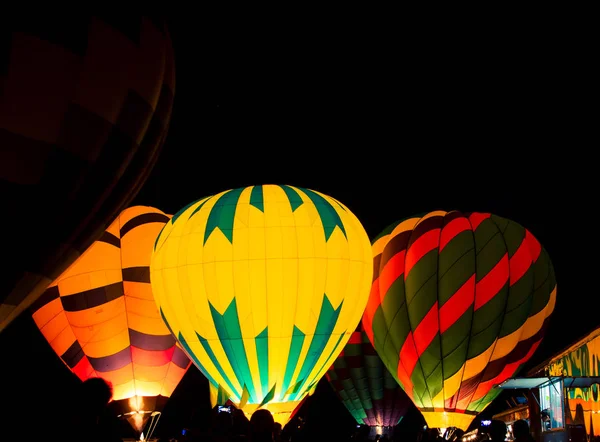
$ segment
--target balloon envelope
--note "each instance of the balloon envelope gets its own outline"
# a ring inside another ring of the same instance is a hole
[[[99,239],[48,288],[32,307],[34,321],[61,360],[83,381],[91,377],[102,377],[113,385],[113,405],[118,413],[129,420],[136,430],[141,431],[146,420],[155,412],[159,412],[191,364],[189,360],[163,322],[154,302],[149,277],[149,267],[152,248],[159,232],[170,217],[158,210],[149,207],[135,206],[122,212]]]
[[[155,163],[166,134],[171,114],[174,89],[174,66],[170,37],[161,21],[140,16],[113,18],[83,17],[46,17],[27,14],[24,21],[14,16],[4,24],[0,66],[0,191],[4,214],[0,227],[3,232],[9,232],[2,241],[5,259],[0,284],[0,332],[21,312],[28,308],[53,280],[57,277],[101,235],[107,227],[132,200],[142,186]]]
[[[285,424],[291,413],[305,396],[312,391],[347,341],[359,322],[365,307],[372,277],[372,260],[368,236],[357,218],[342,204],[330,197],[314,191],[290,186],[264,185],[230,190],[192,203],[174,216],[159,235],[152,258],[151,279],[156,302],[171,330],[198,367],[210,381],[213,405],[230,399],[248,415],[261,406],[272,412],[276,421]]]
[[[398,424],[412,405],[411,401],[382,362],[360,325],[326,374],[327,379],[344,405],[356,420],[358,424],[376,427],[393,427]]]
[[[373,242],[374,278],[369,301],[363,319],[364,328],[380,357],[423,414],[430,427],[456,427],[466,430],[475,415],[484,409],[500,392],[492,387],[511,377],[534,353],[540,342],[555,304],[556,282],[552,264],[545,250],[530,232],[515,222],[487,213],[462,214],[456,211],[449,212],[437,211],[396,223],[389,227]]]

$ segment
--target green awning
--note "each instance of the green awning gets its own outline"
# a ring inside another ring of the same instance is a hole
[[[557,383],[562,379],[566,388],[587,388],[594,384],[600,384],[600,377],[574,377],[552,376],[548,377],[515,378],[509,379],[498,385],[497,388],[504,389],[532,389],[541,387],[545,385]]]
[[[538,388],[545,384],[557,382],[562,378],[560,377],[535,377],[531,378],[512,378],[505,381],[497,386],[497,388],[504,389],[529,389]]]

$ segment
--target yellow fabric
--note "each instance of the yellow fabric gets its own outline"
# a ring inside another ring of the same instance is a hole
[[[236,202],[231,231],[218,226],[205,238],[215,213],[226,208],[228,191],[196,202],[173,218],[160,233],[151,261],[151,279],[154,296],[175,336],[182,336],[197,359],[200,370],[214,380],[214,387],[220,385],[227,389],[233,402],[240,403],[244,384],[253,384],[256,394],[243,407],[244,411],[253,410],[275,385],[274,399],[264,406],[276,415],[287,416],[307,393],[306,389],[320,379],[342,349],[359,322],[367,302],[372,278],[371,245],[363,226],[351,211],[333,198],[316,192],[324,200],[330,215],[326,221],[306,190],[289,186],[301,199],[301,204],[294,208],[282,186],[266,185],[262,187],[262,208],[251,203],[254,186],[243,189]],[[299,381],[300,371],[314,337],[320,312],[326,300],[335,309],[341,308],[330,337],[305,379],[303,391],[296,393],[294,403],[289,402],[287,391]],[[223,315],[235,299],[243,347],[251,379],[240,379],[242,361],[231,360],[218,334],[213,315]],[[261,381],[255,338],[268,327],[268,381],[265,387]],[[296,367],[288,385],[284,380],[294,329],[300,330],[305,336]],[[327,223],[337,216],[341,222],[326,239]],[[198,336],[206,340],[207,351]]]
[[[475,416],[476,415],[468,414],[442,411],[438,412],[421,412],[429,428],[445,428],[454,427],[459,428],[465,431],[467,430]]]

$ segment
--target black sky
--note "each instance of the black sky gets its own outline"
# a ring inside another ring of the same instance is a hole
[[[170,18],[176,58],[177,82],[172,125],[158,164],[134,203],[153,206],[172,214],[191,201],[226,189],[255,184],[290,184],[319,190],[345,203],[359,218],[372,238],[391,222],[417,213],[438,210],[488,211],[515,220],[529,229],[547,249],[554,264],[558,286],[557,303],[549,331],[529,366],[540,362],[600,325],[592,304],[597,292],[595,258],[598,243],[594,215],[597,200],[592,145],[580,135],[589,118],[580,116],[587,91],[574,56],[560,38],[545,40],[534,34],[521,39],[503,35],[484,41],[468,36],[458,39],[418,32],[408,37],[390,31],[358,28],[277,26],[277,30],[235,24],[219,17],[215,32],[200,32],[194,18]],[[29,317],[22,317],[0,335],[3,354],[0,374],[5,385],[4,402],[13,405],[4,423],[48,422],[42,415],[59,416],[62,408],[48,409],[49,404],[67,394],[75,381],[42,338]],[[203,408],[208,401],[203,378],[193,367],[172,398],[172,410]],[[334,397],[323,392],[324,406],[343,414]],[[170,418],[183,424],[182,412],[172,412]],[[167,426],[169,408],[163,419]]]

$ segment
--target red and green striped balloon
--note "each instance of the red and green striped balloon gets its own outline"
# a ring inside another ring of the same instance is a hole
[[[500,392],[494,386],[514,375],[533,354],[540,343],[555,304],[556,282],[553,267],[546,251],[529,231],[515,222],[489,213],[470,213],[435,211],[420,217],[414,217],[391,225],[373,241],[374,277],[369,301],[363,319],[363,326],[374,347],[390,371],[422,413],[430,427],[457,427],[466,430],[475,415],[482,411]]]

